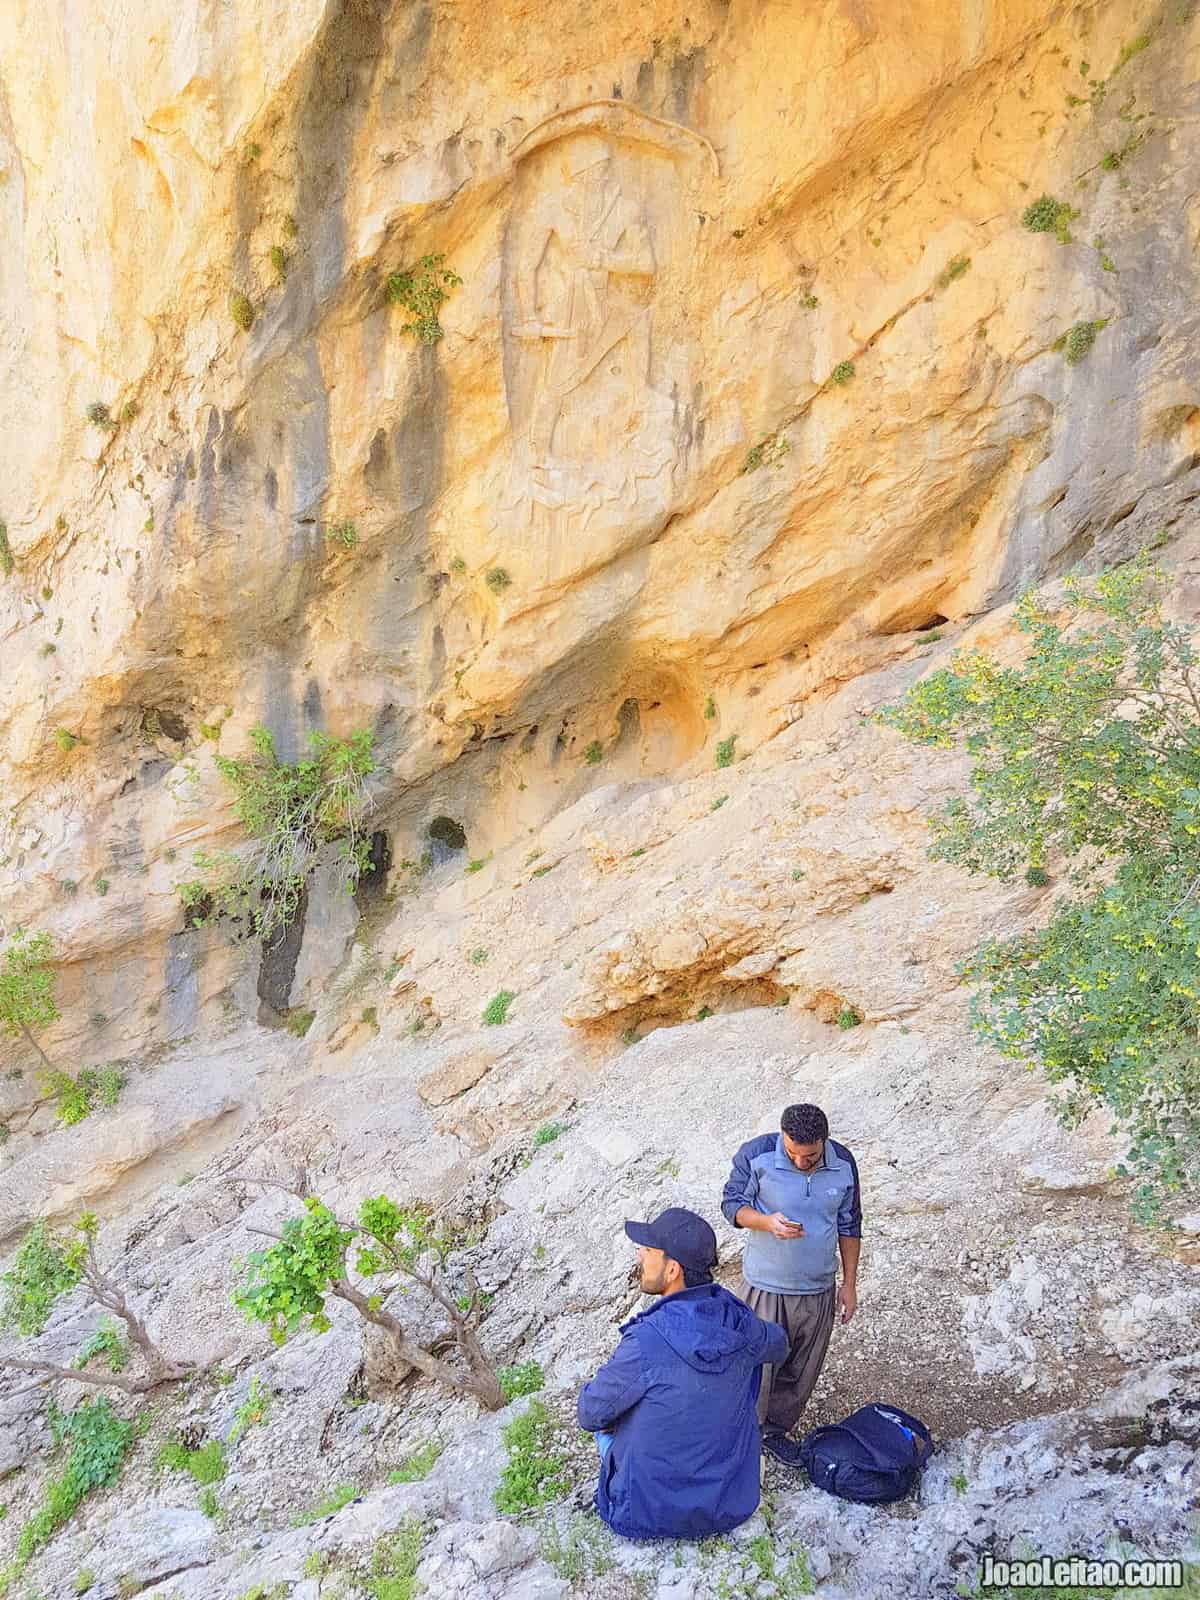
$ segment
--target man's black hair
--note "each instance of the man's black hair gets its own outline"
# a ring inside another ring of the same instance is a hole
[[[713,1283],[712,1273],[708,1271],[702,1272],[683,1266],[684,1284],[687,1289]]]
[[[807,1145],[822,1141],[828,1137],[829,1127],[825,1113],[813,1104],[802,1103],[788,1106],[782,1113],[781,1122],[782,1131],[796,1144]]]

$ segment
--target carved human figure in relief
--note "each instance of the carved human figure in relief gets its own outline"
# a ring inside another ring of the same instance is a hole
[[[545,187],[524,222],[514,268],[515,323],[511,330],[532,366],[520,386],[522,413],[515,416],[517,486],[536,522],[540,506],[549,531],[562,530],[561,512],[588,517],[601,502],[637,501],[637,479],[657,475],[670,457],[670,401],[649,387],[650,313],[647,304],[656,267],[652,238],[639,206],[626,194],[615,171],[611,143],[592,133],[564,140],[556,153],[563,186]],[[646,422],[653,415],[655,441],[646,449]]]

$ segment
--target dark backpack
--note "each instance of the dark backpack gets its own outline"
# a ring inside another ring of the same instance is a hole
[[[934,1446],[928,1429],[921,1421],[897,1407],[875,1402],[854,1412],[841,1423],[815,1428],[801,1440],[801,1461],[815,1486],[845,1499],[863,1503],[882,1503],[900,1499],[911,1491]]]

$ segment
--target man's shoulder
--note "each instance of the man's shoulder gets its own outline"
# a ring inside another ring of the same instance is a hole
[[[848,1147],[833,1139],[828,1139],[828,1146],[830,1150],[838,1160],[848,1165],[857,1174],[857,1162]]]
[[[750,1161],[775,1150],[778,1139],[778,1132],[771,1132],[753,1137],[742,1144],[736,1153],[735,1159],[740,1158]]]

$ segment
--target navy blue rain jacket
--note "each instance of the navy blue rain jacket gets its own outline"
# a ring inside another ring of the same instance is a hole
[[[629,1538],[697,1538],[730,1530],[754,1514],[760,1498],[760,1437],[755,1411],[763,1363],[779,1364],[785,1359],[789,1345],[783,1327],[759,1319],[741,1300],[717,1285],[707,1284],[665,1296],[621,1327],[622,1338],[613,1356],[580,1392],[578,1421],[586,1431],[612,1431],[615,1440],[602,1465],[595,1498],[597,1512],[616,1534]]]

